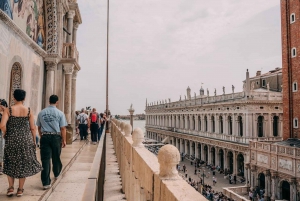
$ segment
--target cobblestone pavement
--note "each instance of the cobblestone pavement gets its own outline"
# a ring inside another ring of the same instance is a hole
[[[210,173],[209,179],[205,177],[204,180],[205,184],[208,184],[212,186],[213,190],[219,192],[223,192],[223,188],[231,187],[244,186],[245,184],[238,181],[237,182],[236,184],[229,184],[229,180],[228,179],[224,179],[224,174],[219,174],[216,170],[216,174],[215,176],[217,179],[217,183],[214,187],[213,185],[212,178],[213,177],[212,173],[213,172],[206,168],[204,168],[205,169],[205,173],[206,175],[209,171]],[[191,163],[186,159],[183,160],[185,161],[179,163],[180,165],[181,171],[184,163],[186,166],[188,171],[188,175],[186,179],[187,181],[189,177],[190,176],[192,177],[190,178],[197,181],[201,180],[199,178],[199,175],[195,175],[194,172],[195,169],[194,164],[192,166]],[[178,173],[181,174],[183,177],[184,175],[183,170]],[[199,168],[201,169],[201,176],[203,172],[203,169],[203,168]],[[198,167],[197,171],[199,169]]]

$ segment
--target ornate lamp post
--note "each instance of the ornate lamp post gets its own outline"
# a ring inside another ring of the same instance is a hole
[[[132,127],[133,128],[133,114],[135,110],[134,109],[132,106],[132,103],[130,107],[128,110],[130,113],[130,123]],[[132,129],[132,130],[133,130],[133,129]]]

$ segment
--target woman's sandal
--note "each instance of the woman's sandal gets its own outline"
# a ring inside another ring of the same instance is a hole
[[[24,189],[22,189],[18,188],[17,193],[17,195],[16,193],[17,197],[21,197],[23,195]]]
[[[7,194],[5,195],[9,196],[12,196],[14,193],[14,187],[12,186],[7,189]]]

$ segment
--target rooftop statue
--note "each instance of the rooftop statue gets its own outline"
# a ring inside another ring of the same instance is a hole
[[[234,93],[234,89],[235,89],[234,85],[232,85],[232,93]]]
[[[223,85],[223,94],[225,94],[225,87]]]
[[[216,97],[216,89],[215,87],[214,94]]]
[[[209,91],[207,87],[207,96],[209,96]]]

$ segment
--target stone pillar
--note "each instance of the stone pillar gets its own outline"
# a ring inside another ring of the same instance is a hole
[[[207,117],[207,122],[208,120],[207,125],[208,128],[206,129],[208,130],[206,131],[211,133],[212,132],[211,125],[211,115],[210,113]]]
[[[204,144],[201,144],[201,160],[204,161],[205,161],[204,148]]]
[[[246,186],[248,186],[250,182],[249,181],[249,171],[250,173],[249,169],[249,167],[250,169],[249,164],[244,164],[245,169],[244,167],[245,170],[244,173],[245,178],[246,182],[245,180]]]
[[[231,152],[233,153],[233,174],[237,174],[237,155],[238,155],[236,151]]]
[[[257,120],[258,116],[255,114],[253,114],[253,137],[256,138],[258,137],[258,133],[257,122],[258,124]]]
[[[193,154],[192,147],[192,143],[194,142],[190,141],[189,142],[190,147],[189,145],[190,153],[191,156]]]
[[[65,82],[65,88],[64,107],[64,111],[66,118],[68,124],[67,131],[72,129],[71,126],[72,121],[71,118],[71,97],[72,81],[72,77],[74,65],[72,64],[64,64]],[[67,144],[71,144],[72,142],[72,132],[67,132]]]
[[[227,156],[228,152],[227,149],[222,150],[224,151],[224,157],[223,155],[224,161],[224,171],[226,167],[227,169],[228,167],[228,157],[227,159],[228,155]]]
[[[270,171],[266,171],[265,176],[265,199],[266,201],[270,200],[271,194],[271,176]]]
[[[54,72],[57,67],[57,63],[53,62],[45,62],[47,72],[46,79],[46,90],[45,105],[46,107],[49,103],[49,97],[54,94],[54,85],[55,77]]]
[[[213,165],[218,166],[216,165],[221,165],[220,162],[219,152],[219,148],[215,147],[215,164]]]
[[[279,122],[278,129],[278,136],[283,136],[283,132],[282,119],[282,114],[280,114],[278,115],[279,119],[279,120],[278,124]]]
[[[70,34],[70,36],[68,33],[67,38],[67,43],[72,43],[73,33],[73,19],[75,15],[75,11],[74,10],[70,10],[68,13],[67,17],[68,19],[67,23],[68,31]]]
[[[187,142],[189,141],[185,140],[184,143],[185,141],[185,154],[189,153],[188,152],[188,143]]]
[[[297,192],[296,183],[296,178],[291,178],[289,183],[290,185],[290,199],[291,201],[294,200],[296,201],[297,199],[297,195],[296,197]]]
[[[246,128],[248,125],[248,121],[246,121],[246,119],[248,115],[246,114],[244,114],[242,119],[243,129],[243,136],[244,138],[247,134],[246,135],[247,130],[246,132]]]
[[[72,40],[73,38],[73,43],[76,44],[77,40],[77,32],[79,24],[80,23],[75,22],[77,23],[74,23],[73,32],[73,37]]]
[[[232,136],[236,136],[237,135],[236,130],[236,126],[237,122],[236,121],[236,116],[234,113],[232,116]]]
[[[252,124],[253,117],[251,116],[254,116],[250,113],[249,113],[247,114],[246,115],[246,123],[247,121],[246,126],[246,131],[245,136],[248,137],[252,137],[252,133],[254,132],[252,132],[253,126],[253,122]]]
[[[225,114],[223,116],[223,134],[228,134],[229,133],[228,130],[228,116],[229,115]]]
[[[195,158],[199,158],[199,155],[198,144],[199,143],[195,142]]]
[[[220,116],[219,115],[215,115],[215,133],[220,134],[221,129],[220,128]]]
[[[71,94],[72,92],[71,101],[71,122],[73,130],[73,136],[72,136],[73,138],[76,133],[76,129],[75,126],[76,122],[75,115],[76,117],[75,113],[76,109],[76,85],[77,75],[78,71],[76,70],[74,70],[72,76],[72,90]]]
[[[277,184],[277,172],[275,172],[271,171],[271,200],[274,201],[277,199],[277,186],[276,188]]]
[[[208,145],[208,151],[207,149],[208,155],[208,164],[212,164],[211,155],[212,155],[211,152],[211,147],[212,146]]]

